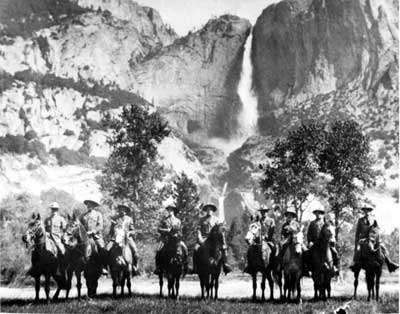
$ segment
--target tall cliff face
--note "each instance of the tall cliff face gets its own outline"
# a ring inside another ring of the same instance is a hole
[[[236,114],[241,105],[237,92],[237,86],[239,79],[244,44],[250,29],[250,23],[246,20],[227,15],[210,21],[200,30],[177,40],[171,45],[162,49],[156,54],[148,57],[145,61],[131,66],[131,73],[134,78],[132,88],[139,90],[140,94],[160,108],[163,115],[167,117],[171,125],[191,139],[199,142],[206,141],[211,137],[228,137],[235,127],[236,119]]]
[[[266,8],[258,19],[254,29],[253,53],[254,73],[254,85],[258,95],[260,115],[259,127],[265,134],[276,134],[280,132],[281,116],[288,104],[299,108],[316,96],[344,90],[360,90],[377,103],[381,95],[397,89],[398,23],[398,1],[310,0],[308,1],[284,1]],[[330,112],[323,111],[324,116],[329,116]],[[359,102],[354,98],[354,105]],[[305,115],[312,116],[308,111]]]

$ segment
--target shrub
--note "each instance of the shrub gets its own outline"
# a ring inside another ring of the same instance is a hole
[[[67,129],[64,131],[64,135],[67,136],[71,136],[75,135],[75,132],[71,130]]]
[[[28,142],[29,141],[33,139],[36,139],[37,137],[37,133],[33,130],[31,130],[25,133],[25,138]]]
[[[0,137],[0,149],[4,152],[8,152],[20,154],[26,153],[26,142],[25,138],[21,135],[14,135],[8,134],[4,137]]]
[[[30,157],[38,157],[38,158],[42,163],[46,164],[48,160],[48,154],[46,150],[46,148],[44,144],[38,140],[33,140],[35,141],[31,141],[26,144],[26,150],[30,155]]]
[[[64,146],[59,148],[54,148],[50,150],[50,154],[54,154],[57,159],[59,165],[61,166],[82,164],[84,161],[83,154],[77,151],[71,150]]]

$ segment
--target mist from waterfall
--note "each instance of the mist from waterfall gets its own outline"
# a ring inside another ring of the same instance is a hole
[[[253,67],[251,59],[252,37],[252,30],[251,30],[244,46],[244,50],[242,64],[242,69],[238,86],[237,92],[242,103],[242,107],[238,115],[238,127],[234,135],[231,139],[227,140],[216,138],[210,140],[209,144],[224,151],[227,156],[233,151],[241,147],[246,140],[251,136],[257,134],[258,108],[257,98],[252,88],[253,71]]]

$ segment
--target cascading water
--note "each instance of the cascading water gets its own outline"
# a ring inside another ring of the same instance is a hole
[[[252,29],[245,43],[242,65],[242,70],[240,80],[238,86],[238,94],[240,98],[243,105],[242,109],[238,117],[238,128],[237,137],[243,142],[249,137],[257,133],[257,125],[258,115],[257,104],[258,106],[257,98],[252,88],[253,66],[251,61],[252,35]]]
[[[237,91],[243,105],[238,115],[238,128],[235,136],[228,140],[224,140],[215,138],[210,140],[208,143],[224,151],[227,156],[233,151],[241,147],[247,138],[257,133],[257,121],[258,119],[257,98],[252,88],[253,67],[251,60],[252,34],[251,30],[245,44],[242,65],[242,69]]]

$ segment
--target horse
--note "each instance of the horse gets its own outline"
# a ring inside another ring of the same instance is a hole
[[[183,274],[184,270],[184,266],[183,253],[181,248],[179,244],[180,240],[178,232],[171,230],[168,235],[167,234],[168,239],[165,245],[160,252],[160,271],[159,275],[160,297],[164,296],[163,295],[163,276],[165,275],[168,281],[168,297],[178,299],[179,295],[180,279]]]
[[[312,278],[314,283],[314,300],[322,299],[324,301],[331,296],[331,279],[333,276],[333,262],[331,250],[331,246],[335,244],[335,230],[334,225],[330,222],[325,222],[322,228],[318,239],[307,253],[310,258],[309,263],[312,274]]]
[[[67,257],[67,296],[71,287],[72,277],[74,273],[77,279],[77,284],[78,298],[81,297],[81,277],[82,271],[85,278],[88,292],[88,297],[92,297],[96,294],[98,281],[101,274],[101,263],[99,253],[97,250],[95,242],[87,233],[85,228],[76,216],[74,214],[71,218],[68,214],[68,220],[66,230],[63,237],[63,241],[67,249],[66,255]]]
[[[215,301],[218,297],[219,279],[223,262],[222,248],[223,250],[224,225],[223,223],[219,223],[213,226],[208,237],[200,246],[196,253],[196,263],[198,275],[200,280],[201,294],[201,299],[205,299],[205,291],[207,298],[214,297]]]
[[[262,239],[261,231],[261,227],[259,223],[252,223],[249,228],[249,230],[245,238],[247,243],[249,244],[248,253],[248,267],[251,272],[252,279],[253,285],[253,293],[252,300],[255,301],[257,300],[256,294],[257,284],[257,274],[259,271],[262,275],[261,288],[262,292],[262,296],[261,300],[265,301],[265,285],[267,278],[269,283],[270,293],[270,299],[273,300],[273,286],[272,271],[274,254],[272,249],[266,241]]]
[[[32,249],[32,269],[29,273],[35,278],[35,302],[39,302],[40,279],[43,274],[45,278],[45,285],[46,301],[49,302],[50,286],[50,280],[52,276],[57,284],[57,289],[53,297],[54,300],[58,299],[59,294],[61,290],[61,287],[65,286],[65,277],[57,273],[57,268],[59,267],[58,250],[56,245],[46,232],[39,213],[37,214],[32,214],[32,218],[28,224],[28,228],[22,237],[22,239],[28,248]]]
[[[382,255],[380,246],[379,241],[379,230],[376,223],[370,227],[369,235],[367,238],[361,239],[358,245],[360,245],[360,259],[358,267],[355,267],[354,274],[354,299],[358,298],[357,297],[358,277],[361,269],[365,269],[365,275],[368,293],[368,301],[375,298],[379,302],[380,281],[384,260]]]
[[[114,242],[109,252],[108,262],[113,283],[113,297],[116,298],[117,296],[117,286],[121,286],[121,297],[125,296],[124,295],[124,287],[126,282],[129,297],[133,296],[132,295],[131,286],[131,282],[133,263],[133,258],[131,250],[127,242],[128,238],[127,232],[123,228],[122,224],[116,224],[114,228],[114,233],[115,237]]]
[[[292,235],[289,245],[286,248],[285,252],[283,252],[282,264],[284,280],[284,284],[283,291],[284,289],[283,299],[291,300],[291,296],[297,291],[296,301],[299,302],[301,301],[301,287],[300,280],[302,276],[302,270],[303,266],[302,257],[304,236],[302,231],[303,225],[299,232]]]

